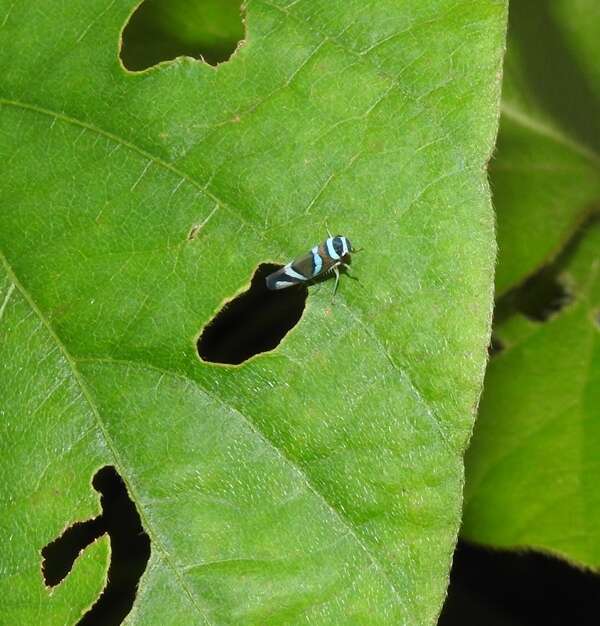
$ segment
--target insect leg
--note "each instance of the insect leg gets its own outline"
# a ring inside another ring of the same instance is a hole
[[[351,279],[359,283],[360,286],[360,283],[359,278],[354,275],[351,271],[351,267],[349,264],[345,263],[340,263],[340,266],[344,267],[346,271],[346,275]]]
[[[337,265],[333,266],[332,270],[335,274],[336,278],[332,296],[332,302],[334,301],[339,281],[339,271],[337,267]]]

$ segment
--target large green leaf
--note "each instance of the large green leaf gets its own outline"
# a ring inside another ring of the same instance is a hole
[[[125,72],[118,60],[119,34],[134,7],[134,0],[18,3],[0,2],[2,76],[0,102],[2,293],[2,501],[2,610],[12,623],[64,623],[85,609],[104,580],[107,554],[101,541],[60,587],[62,604],[42,586],[39,551],[68,524],[98,512],[98,500],[89,482],[97,468],[110,463],[122,474],[151,540],[151,553],[129,624],[432,623],[442,601],[461,511],[462,453],[470,432],[484,368],[492,296],[493,220],[484,170],[495,136],[506,7],[504,1],[251,1],[247,8],[247,42],[229,62],[216,68],[185,58],[136,75]],[[365,249],[353,265],[361,284],[345,281],[332,308],[327,289],[312,290],[301,321],[276,350],[234,368],[200,362],[194,339],[222,302],[244,287],[258,263],[269,259],[284,262],[323,238],[325,221]]]
[[[595,0],[517,0],[511,5],[502,99],[502,113],[496,154],[490,166],[491,183],[498,220],[499,258],[496,279],[497,294],[502,294],[536,271],[543,264],[551,261],[589,213],[600,208],[600,74],[598,60],[600,53],[600,4]]]
[[[561,262],[564,266],[561,278],[574,300],[546,323],[532,321],[515,312],[497,326],[496,332],[506,348],[489,364],[475,437],[466,457],[468,479],[465,494],[464,534],[467,538],[504,547],[532,547],[546,550],[594,568],[600,568],[600,502],[597,485],[600,479],[600,304],[600,222],[595,222],[584,235],[583,241]]]

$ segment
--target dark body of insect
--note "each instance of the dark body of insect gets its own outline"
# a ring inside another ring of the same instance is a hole
[[[266,285],[269,290],[276,290],[286,288],[298,284],[305,283],[325,275],[330,272],[334,272],[336,279],[333,294],[335,295],[339,279],[339,266],[350,268],[346,262],[353,249],[349,239],[343,236],[331,236],[321,244],[312,248],[310,252],[298,258],[266,277]]]

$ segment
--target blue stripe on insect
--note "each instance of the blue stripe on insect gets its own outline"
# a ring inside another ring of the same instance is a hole
[[[338,235],[334,237],[332,235],[321,244],[313,247],[307,254],[298,258],[266,277],[266,287],[271,290],[280,290],[298,284],[306,283],[314,279],[324,276],[330,272],[334,273],[336,277],[333,294],[335,296],[339,280],[339,266],[349,269],[348,262],[349,256],[354,250],[349,239],[343,236]]]
[[[341,238],[342,242],[342,256],[345,256],[350,253],[348,247],[349,243],[346,237],[343,237]]]
[[[336,238],[331,237],[326,240],[326,246],[328,253],[331,258],[335,260],[339,260],[340,256],[335,249],[334,244],[334,239]]]
[[[319,246],[314,246],[311,251],[313,258],[313,268],[312,277],[318,276],[322,269],[323,265],[323,261],[319,253]]]
[[[290,263],[285,266],[284,271],[285,269],[285,274],[288,278],[292,278],[302,282],[306,280],[305,276],[294,269],[292,263]]]

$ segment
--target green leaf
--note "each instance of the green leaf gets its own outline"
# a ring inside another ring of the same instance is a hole
[[[590,399],[595,374],[594,347],[598,331],[593,292],[593,274],[598,255],[589,241],[597,237],[595,226],[574,259],[564,252],[559,263],[498,300],[494,334],[505,349],[488,366],[478,422],[466,460],[466,505],[463,532],[464,537],[499,547],[531,547],[549,551],[582,564],[599,567],[598,535],[592,530],[598,518],[593,492],[595,470],[591,460],[600,450],[600,442],[594,436],[594,424],[599,414]],[[547,0],[543,2],[518,2],[511,7],[498,152],[491,168],[494,202],[498,211],[499,264],[496,278],[497,296],[501,296],[556,257],[590,213],[600,207],[600,121],[597,114],[600,97],[600,75],[596,60],[600,52],[596,32],[600,17],[600,6],[589,0],[576,3]],[[576,300],[544,324],[531,320],[520,312],[533,306],[542,309],[552,298],[552,277],[558,269],[565,268],[563,281]]]
[[[598,27],[600,23],[600,4],[595,0],[517,0],[511,7],[503,87],[502,112],[496,155],[490,166],[491,183],[498,220],[499,256],[496,279],[497,295],[501,295],[521,282],[555,257],[590,212],[600,208],[600,76],[597,60],[600,54]]]
[[[114,465],[124,480],[151,540],[151,557],[128,622],[144,624],[433,623],[442,602],[461,512],[462,460],[482,382],[492,297],[493,219],[484,169],[495,137],[506,8],[504,1],[248,2],[246,45],[218,69],[185,58],[136,75],[125,72],[118,59],[119,35],[136,2],[0,3],[0,47],[3,71],[0,99],[0,155],[5,165],[0,185],[0,241],[4,255],[2,341],[2,501],[12,503],[2,511],[2,611],[14,623],[65,623],[40,580],[40,550],[70,523],[96,514],[99,502],[89,482],[99,466]],[[324,221],[365,250],[353,263],[360,285],[345,279],[333,307],[328,289],[311,289],[303,318],[276,349],[235,368],[200,362],[194,339],[224,301],[245,287],[259,262],[285,262],[324,238]],[[71,610],[80,614],[104,580],[106,555],[95,551],[86,562],[87,587],[72,588]],[[83,577],[83,567],[67,577]]]
[[[466,457],[468,479],[465,494],[464,537],[502,547],[531,547],[549,551],[581,564],[596,568],[600,567],[600,501],[596,495],[600,474],[598,455],[600,444],[600,223],[596,222],[584,233],[582,242],[564,260],[560,278],[574,300],[546,323],[532,322],[516,312],[498,325],[495,331],[506,347],[489,365],[475,436]]]

